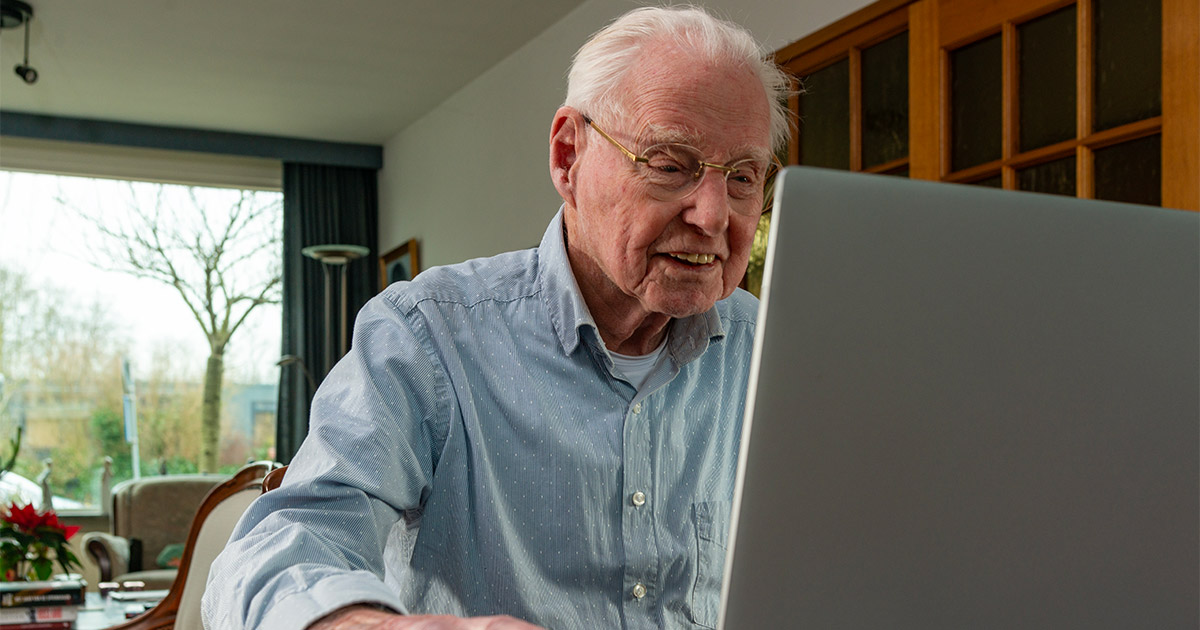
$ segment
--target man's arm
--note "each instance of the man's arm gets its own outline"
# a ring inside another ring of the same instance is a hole
[[[336,611],[313,624],[306,630],[540,630],[537,626],[506,616],[481,617],[466,619],[444,616],[404,616],[384,611],[374,607],[355,605]]]
[[[353,603],[373,602],[406,612],[395,590],[384,585],[384,550],[389,533],[404,511],[417,508],[432,479],[439,421],[443,426],[452,412],[437,394],[448,390],[443,372],[417,334],[390,302],[376,297],[358,314],[352,349],[323,382],[313,401],[309,435],[291,463],[283,485],[256,500],[240,521],[224,551],[213,563],[203,603],[203,613],[207,627],[225,630],[264,627],[302,628],[324,615]]]

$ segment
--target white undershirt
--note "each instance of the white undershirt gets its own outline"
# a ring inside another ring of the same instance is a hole
[[[665,341],[649,354],[636,356],[625,355],[610,351],[615,367],[635,388],[640,389],[664,352],[666,345]]]

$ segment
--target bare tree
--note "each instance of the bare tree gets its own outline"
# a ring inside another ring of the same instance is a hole
[[[212,195],[197,195],[197,188],[129,183],[129,210],[122,218],[101,217],[79,211],[104,237],[94,246],[95,266],[161,282],[175,289],[208,340],[209,354],[205,375],[202,409],[200,471],[217,471],[222,386],[226,355],[231,339],[257,306],[280,302],[281,266],[281,204],[277,196],[242,190],[231,203],[217,211],[209,207]],[[72,206],[60,196],[58,201],[67,208]]]
[[[79,298],[45,280],[34,280],[25,272],[0,265],[0,381],[0,457],[14,451],[9,440],[15,429],[24,431],[19,456],[6,468],[31,478],[43,469],[42,458],[51,457],[54,464],[51,484],[57,494],[86,501],[87,482],[99,461],[88,422],[95,409],[120,409],[121,386],[118,367],[127,347],[107,307],[97,302],[78,304]]]

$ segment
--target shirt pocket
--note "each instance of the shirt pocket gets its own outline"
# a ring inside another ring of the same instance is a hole
[[[705,628],[715,628],[719,617],[720,595],[724,572],[731,505],[728,501],[694,503],[692,511],[696,547],[696,577],[689,601],[693,623]]]

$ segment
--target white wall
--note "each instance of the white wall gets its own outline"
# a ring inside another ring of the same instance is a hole
[[[536,245],[560,201],[549,180],[548,153],[549,122],[565,95],[565,76],[571,56],[589,35],[638,3],[627,0],[588,0],[561,20],[385,144],[383,168],[380,172],[380,251],[386,251],[414,236],[421,241],[421,263],[424,268]],[[698,3],[749,28],[763,44],[774,51],[870,3],[866,0],[705,0]]]

